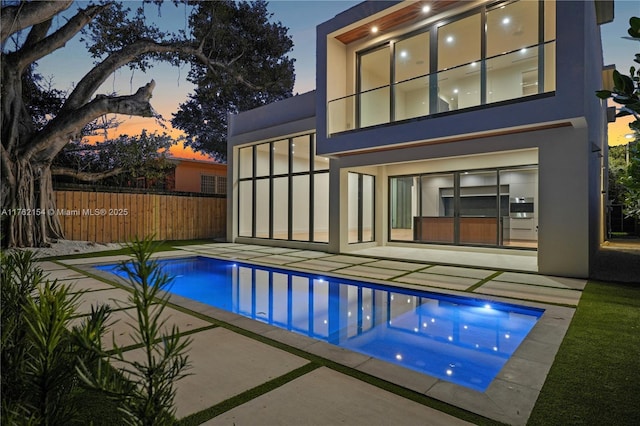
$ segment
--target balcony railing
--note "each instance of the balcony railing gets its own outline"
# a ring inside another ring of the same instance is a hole
[[[480,61],[468,63],[433,74],[428,74],[336,99],[328,102],[328,132],[331,134],[445,112],[555,91],[555,40],[494,56]]]

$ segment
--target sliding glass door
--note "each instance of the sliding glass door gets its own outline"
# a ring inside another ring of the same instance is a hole
[[[374,241],[374,215],[375,207],[374,203],[375,199],[375,180],[374,176],[358,173],[349,172],[348,177],[348,243],[358,243]]]
[[[537,248],[537,206],[536,208],[538,171],[536,165],[530,166],[499,169],[475,170],[393,177],[389,178],[389,240],[394,241],[410,241],[427,243]]]

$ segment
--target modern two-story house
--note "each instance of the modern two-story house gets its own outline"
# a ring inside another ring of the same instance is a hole
[[[470,1],[436,0],[426,1],[363,2],[317,27],[317,90],[229,117],[228,172],[228,240],[318,250],[334,253],[383,253],[387,257],[406,257],[407,249],[443,251],[451,263],[464,262],[464,254],[486,254],[492,258],[523,258],[529,265],[521,269],[552,275],[588,277],[591,257],[604,237],[604,202],[606,174],[606,105],[593,94],[602,87],[602,54],[599,24],[612,20],[612,2],[576,1]]]

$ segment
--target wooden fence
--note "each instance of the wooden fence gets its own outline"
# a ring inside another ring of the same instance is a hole
[[[104,243],[129,241],[136,236],[140,238],[154,234],[156,240],[177,240],[224,237],[226,233],[226,198],[152,194],[69,191],[55,191],[57,212],[66,239]]]

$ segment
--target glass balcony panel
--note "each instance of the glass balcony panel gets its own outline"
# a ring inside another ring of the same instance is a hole
[[[480,105],[481,101],[480,90],[481,83],[480,76],[480,63],[472,62],[473,63],[438,73],[438,89],[437,112],[444,112]]]
[[[524,49],[508,54],[486,60],[487,78],[487,82],[486,86],[487,94],[486,98],[488,103],[490,103],[527,96],[539,93],[538,82],[538,50],[536,46],[532,48]]]
[[[355,123],[355,105],[356,95],[352,95],[347,97],[330,101],[328,105],[328,129],[330,134],[338,133],[356,128]]]
[[[542,56],[544,57],[544,92],[551,92],[556,90],[556,42],[550,42],[543,45],[544,52]]]
[[[396,84],[394,89],[395,103],[395,120],[400,120],[429,115],[429,80],[428,76],[424,76]]]
[[[360,127],[366,127],[390,122],[390,89],[388,85],[387,86],[361,93],[359,97],[360,101]]]

